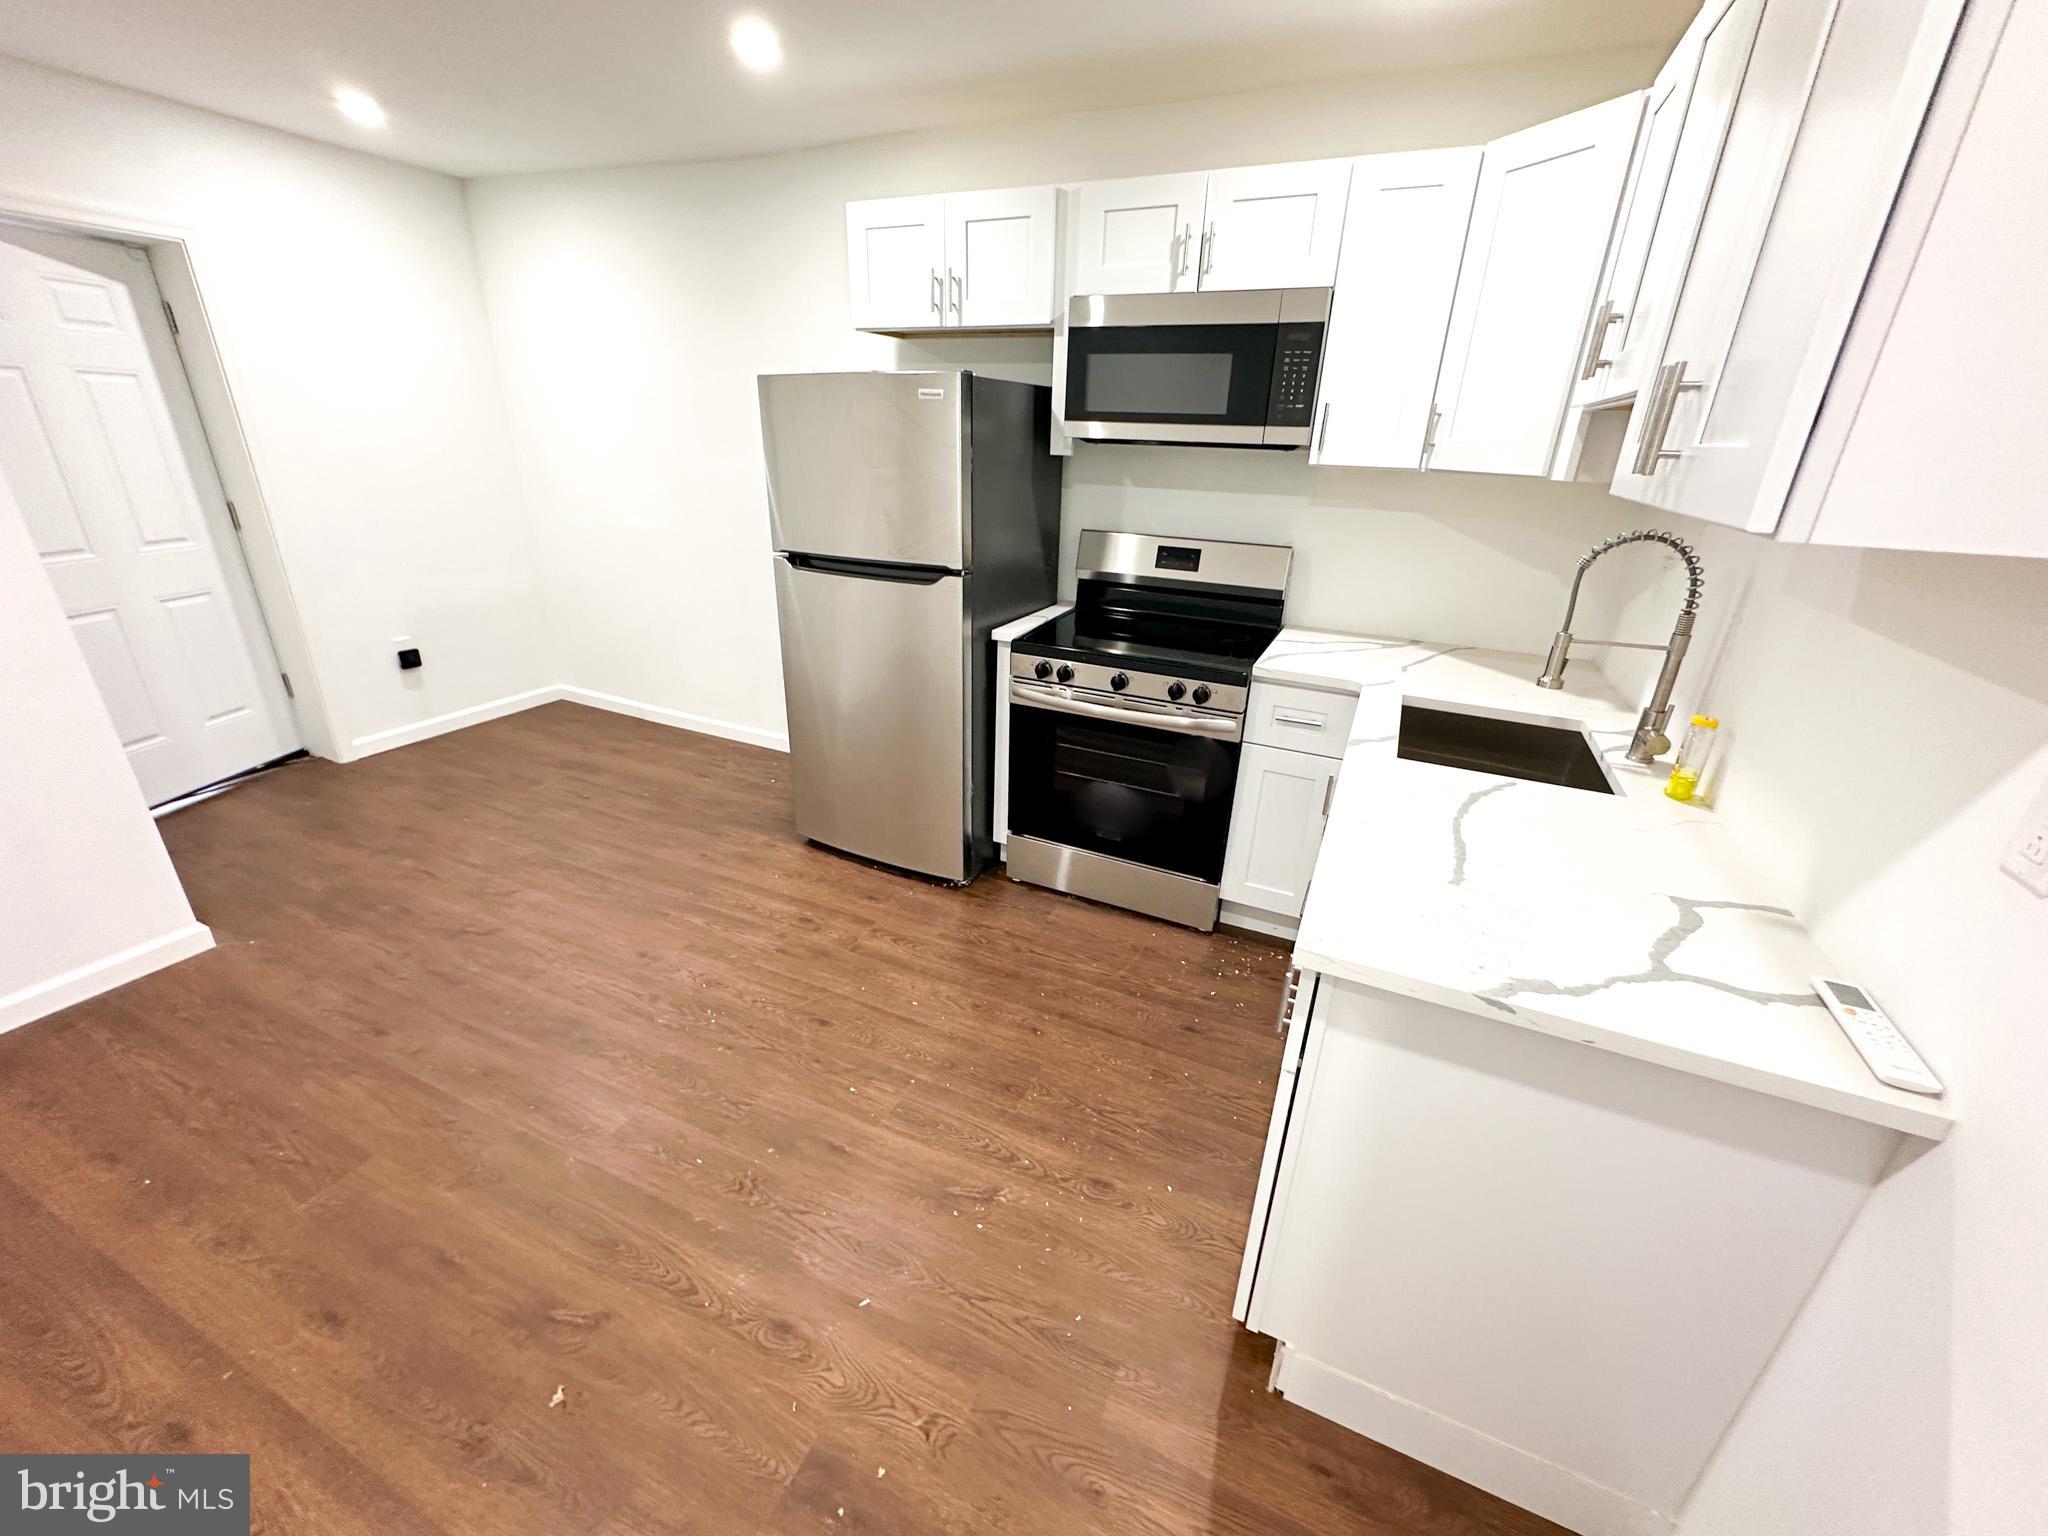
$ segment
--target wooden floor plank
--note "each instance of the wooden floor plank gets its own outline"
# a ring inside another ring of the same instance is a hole
[[[1227,1315],[1280,1049],[1270,1025],[1285,962],[1280,947],[1244,936],[1195,934],[992,877],[956,891],[835,855],[793,837],[781,756],[560,703],[354,764],[301,763],[166,819],[162,831],[217,950],[0,1040],[0,1437],[17,1449],[250,1451],[259,1529],[298,1532],[1072,1532],[1539,1536],[1556,1528],[1290,1406],[1263,1389],[1271,1350]]]

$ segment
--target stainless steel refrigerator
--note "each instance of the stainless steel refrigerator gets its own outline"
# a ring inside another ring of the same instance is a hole
[[[1052,601],[1056,579],[1060,473],[1049,450],[1050,390],[957,371],[770,375],[759,379],[797,832],[808,839],[876,861],[956,882],[971,881],[992,856],[991,805],[994,668],[992,628]]]

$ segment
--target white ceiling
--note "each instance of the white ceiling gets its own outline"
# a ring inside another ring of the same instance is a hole
[[[0,6],[0,51],[283,129],[463,175],[733,156],[977,120],[1187,99],[1378,71],[1535,57],[1674,40],[1698,0],[757,0],[103,0],[71,4],[15,0]],[[787,60],[778,75],[750,76],[732,59],[724,37],[732,16],[751,8],[780,30]],[[384,130],[359,129],[338,116],[329,94],[344,83],[369,91],[390,113]]]

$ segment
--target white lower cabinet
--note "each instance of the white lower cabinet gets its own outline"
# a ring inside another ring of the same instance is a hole
[[[1669,1536],[1686,1495],[1901,1139],[1895,1131],[1326,974],[1315,979],[1305,1029],[1291,1028],[1235,1313],[1278,1342],[1272,1386],[1293,1402],[1587,1536]]]
[[[1286,918],[1299,918],[1328,816],[1330,802],[1341,760],[1250,743],[1242,748],[1222,890],[1223,900]]]

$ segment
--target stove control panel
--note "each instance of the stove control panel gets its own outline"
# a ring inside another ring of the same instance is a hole
[[[1194,682],[1164,674],[1134,671],[1085,663],[1057,662],[1012,652],[1011,676],[1042,685],[1067,685],[1074,690],[1152,700],[1209,713],[1244,714],[1248,703],[1248,690],[1242,686]]]

